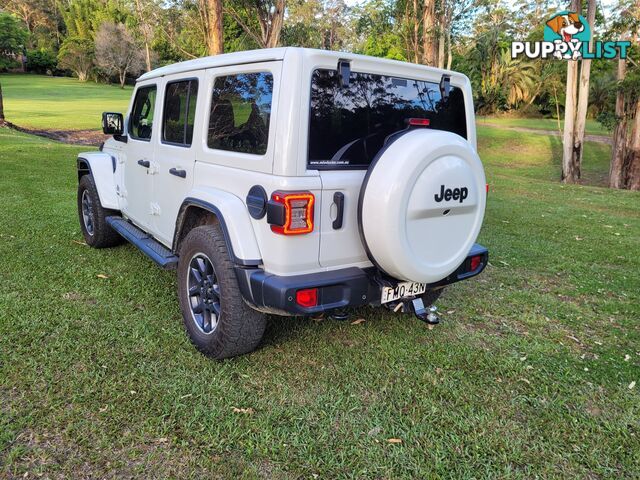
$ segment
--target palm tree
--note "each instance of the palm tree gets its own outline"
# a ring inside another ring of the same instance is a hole
[[[504,90],[508,105],[511,107],[517,108],[521,102],[526,102],[531,98],[536,81],[536,69],[534,64],[520,59],[512,59],[509,50],[503,50],[500,57],[499,72],[499,83]]]

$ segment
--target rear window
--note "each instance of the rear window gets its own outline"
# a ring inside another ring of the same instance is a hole
[[[406,119],[419,118],[430,119],[430,128],[449,131],[467,138],[466,119],[463,91],[452,85],[448,101],[443,103],[438,83],[364,73],[351,72],[349,87],[341,87],[336,70],[319,69],[314,71],[312,78],[308,160],[308,167],[314,169],[367,168],[380,149],[384,146],[385,139],[391,134],[406,128]]]

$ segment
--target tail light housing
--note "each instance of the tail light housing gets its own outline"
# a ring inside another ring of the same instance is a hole
[[[271,230],[275,233],[286,235],[293,235],[304,234],[312,232],[314,228],[314,208],[315,198],[313,194],[307,191],[299,192],[292,192],[274,191],[267,206],[267,221],[271,226]]]
[[[309,289],[296,290],[296,303],[303,307],[313,307],[318,305],[318,288],[313,288]]]
[[[482,262],[482,255],[477,255],[470,258],[470,271],[474,271],[478,269],[481,266]]]

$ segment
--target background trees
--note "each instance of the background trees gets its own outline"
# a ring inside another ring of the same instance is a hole
[[[138,74],[144,66],[145,60],[140,47],[125,25],[111,22],[103,22],[96,35],[95,42],[95,48],[96,64],[109,74],[115,74],[118,76],[121,88],[123,88],[125,84],[127,74]]]
[[[357,2],[342,0],[7,0],[0,7],[0,71],[19,67],[25,51],[29,72],[75,75],[79,80],[116,81],[122,85],[131,80],[142,70],[201,56],[250,49],[286,45],[341,50],[453,69],[465,73],[472,81],[477,113],[555,117],[561,134],[564,126],[564,180],[574,182],[579,180],[585,118],[597,118],[613,132],[614,144],[610,185],[626,189],[634,184],[638,147],[638,69],[640,53],[635,47],[626,62],[603,60],[572,62],[549,60],[511,59],[509,51],[512,40],[542,41],[545,20],[562,8],[548,0],[498,1],[480,0],[365,0]],[[599,39],[627,39],[637,44],[640,19],[640,0],[607,0],[596,13],[595,8],[583,9]],[[573,0],[573,9],[579,9],[582,3],[596,6],[594,0]]]

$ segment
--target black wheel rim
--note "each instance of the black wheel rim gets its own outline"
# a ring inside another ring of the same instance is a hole
[[[220,287],[212,264],[209,258],[203,253],[197,253],[191,259],[188,266],[189,270],[188,274],[187,283],[189,302],[192,318],[197,328],[204,334],[210,334],[215,330],[218,324],[220,316]]]
[[[85,229],[89,235],[93,236],[94,232],[94,217],[93,204],[90,196],[87,189],[82,192],[81,200],[82,216]]]

